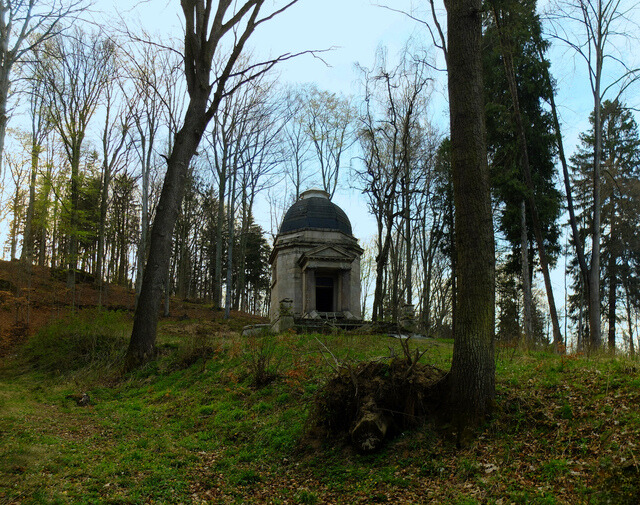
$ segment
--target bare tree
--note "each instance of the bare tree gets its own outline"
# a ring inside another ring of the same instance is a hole
[[[247,242],[250,227],[253,223],[253,208],[255,200],[259,193],[274,184],[273,180],[277,167],[283,163],[282,134],[290,116],[289,112],[277,96],[274,81],[262,79],[253,86],[255,95],[253,110],[250,118],[251,125],[247,133],[247,141],[241,155],[241,161],[239,179],[241,222],[238,253],[239,264],[235,295],[233,305],[235,309],[247,310],[248,305],[247,293],[245,287],[245,266]]]
[[[585,261],[580,262],[581,269],[587,293],[589,316],[589,349],[596,350],[602,346],[601,326],[600,279],[601,211],[601,173],[602,147],[601,106],[607,94],[613,91],[619,95],[638,79],[640,73],[640,69],[628,67],[623,56],[616,54],[616,40],[628,38],[629,13],[636,3],[632,1],[618,0],[558,0],[551,18],[554,37],[562,41],[574,50],[579,57],[586,64],[593,101],[594,132],[593,175],[592,180],[593,206],[591,224],[591,260],[588,269]],[[607,62],[619,67],[619,73],[608,82],[602,82],[606,77],[605,66]],[[574,235],[574,241],[579,243],[579,238]],[[571,228],[576,229],[574,222]]]
[[[25,160],[13,155],[9,155],[4,157],[7,163],[13,184],[13,194],[9,200],[8,209],[12,215],[12,219],[9,232],[10,252],[10,259],[13,260],[17,258],[18,239],[25,216],[25,210],[27,198],[27,193],[24,188],[29,176]]]
[[[0,0],[0,176],[1,174],[1,163],[7,126],[9,118],[9,110],[8,103],[11,95],[12,73],[15,66],[23,61],[28,53],[49,39],[56,36],[64,29],[63,22],[65,17],[79,12],[87,3],[83,0],[62,1],[54,0]]]
[[[48,120],[43,101],[43,83],[38,74],[37,64],[30,68],[29,89],[29,114],[31,121],[31,130],[29,139],[31,158],[31,172],[29,186],[29,201],[27,211],[21,259],[28,264],[32,263],[33,243],[33,220],[35,205],[35,197],[36,183],[39,167],[40,154],[43,148],[43,144],[50,131],[50,124]]]
[[[300,86],[298,89],[289,89],[286,97],[287,111],[290,118],[284,130],[284,142],[286,151],[285,162],[285,172],[287,177],[293,185],[294,201],[297,201],[311,175],[309,172],[309,166],[311,145],[309,137],[306,133],[306,129],[304,121],[304,113],[306,92],[306,88]]]
[[[411,183],[414,179],[414,173],[423,161],[420,154],[423,146],[425,130],[420,122],[424,120],[426,101],[425,93],[430,79],[426,74],[424,66],[405,51],[399,64],[393,68],[388,68],[384,51],[379,51],[376,60],[376,67],[372,70],[361,68],[365,90],[363,110],[360,118],[359,139],[364,155],[363,159],[364,169],[356,172],[359,182],[369,201],[369,207],[377,221],[376,275],[372,319],[376,320],[382,316],[383,285],[384,273],[392,247],[394,225],[398,216],[405,216],[405,224],[412,225],[407,213],[411,196]],[[405,275],[407,297],[411,297],[411,252],[410,233],[404,228],[406,254]],[[393,303],[395,317],[398,303]],[[398,282],[393,282],[394,290],[398,288]]]
[[[71,288],[75,283],[75,274],[78,258],[78,208],[81,155],[89,124],[98,106],[109,77],[109,70],[112,66],[115,50],[113,42],[98,33],[88,34],[79,29],[75,29],[72,37],[57,36],[46,43],[47,59],[42,65],[42,77],[44,81],[44,90],[51,123],[61,140],[71,169],[70,192],[70,228],[67,285]]]
[[[307,132],[313,146],[316,160],[319,164],[322,187],[333,198],[337,185],[340,172],[343,154],[349,149],[356,139],[353,128],[355,113],[348,99],[338,95],[312,87],[309,91],[307,99],[305,124]]]
[[[142,286],[134,319],[134,324],[125,364],[125,368],[133,368],[147,361],[154,356],[158,313],[157,306],[170,259],[172,236],[184,192],[185,180],[188,168],[208,124],[216,113],[223,97],[234,92],[243,84],[271,68],[287,55],[250,68],[244,72],[235,86],[227,87],[228,82],[233,82],[236,64],[249,38],[256,28],[295,4],[298,0],[292,0],[262,16],[261,11],[266,0],[248,0],[237,4],[227,0],[221,0],[216,4],[211,0],[180,0],[185,20],[185,49],[184,60],[189,102],[180,130],[176,133],[172,151],[167,160],[167,171],[151,234],[150,251],[144,272]],[[230,49],[219,74],[212,80],[213,59],[218,57],[222,40],[226,34],[231,34]]]
[[[177,124],[182,114],[182,101],[176,96],[183,90],[179,83],[180,64],[174,51],[148,44],[138,42],[128,49],[129,77],[133,83],[133,93],[128,100],[133,122],[130,134],[140,167],[141,193],[141,227],[137,253],[136,296],[139,296],[142,283],[143,269],[147,257],[150,223],[153,212],[151,197],[151,186],[153,171],[158,168],[160,155],[159,151],[170,152],[172,137],[177,130]],[[159,145],[164,131],[169,145]]]
[[[107,70],[113,78],[105,87],[104,97],[105,101],[105,112],[101,138],[102,142],[102,165],[99,226],[95,277],[97,281],[99,290],[99,304],[102,303],[104,273],[105,241],[109,195],[113,175],[125,166],[128,160],[128,151],[126,147],[129,140],[129,130],[131,126],[133,110],[124,98],[122,75],[116,69],[117,65],[115,58],[109,61],[111,68]]]

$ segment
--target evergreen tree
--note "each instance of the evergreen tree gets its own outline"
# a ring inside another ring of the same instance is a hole
[[[628,295],[637,297],[637,280],[640,269],[640,236],[637,225],[640,215],[640,137],[637,124],[632,115],[620,102],[607,100],[601,106],[602,149],[600,186],[601,190],[601,222],[600,227],[602,238],[600,249],[601,256],[600,275],[604,295],[601,299],[601,311],[608,319],[608,343],[610,351],[615,349],[617,310],[623,290],[633,286]],[[580,234],[582,241],[591,236],[593,196],[588,189],[592,183],[594,156],[594,113],[590,117],[591,129],[580,137],[581,143],[577,153],[570,159],[574,169],[574,186],[577,190],[578,222],[581,226]],[[579,282],[579,273],[574,265],[573,269],[578,295],[572,299],[572,310],[574,314],[586,313],[586,301]]]
[[[535,12],[535,0],[516,2],[512,0],[496,0],[489,2],[488,7],[492,14],[485,22],[483,60],[485,79],[485,103],[488,150],[492,180],[493,196],[500,206],[498,221],[500,230],[512,247],[507,267],[511,273],[521,272],[525,334],[532,338],[533,298],[531,292],[536,250],[533,246],[535,233],[535,221],[532,217],[535,210],[540,229],[541,240],[548,261],[555,262],[559,251],[557,222],[561,206],[561,195],[555,187],[555,148],[551,115],[542,107],[552,91],[545,77],[548,62],[538,56],[549,45],[541,37],[540,21]],[[513,61],[519,112],[524,131],[519,139],[514,103],[503,61],[506,53]],[[526,151],[532,186],[527,185],[522,148],[519,144],[526,137]],[[533,188],[533,196],[528,192]],[[530,203],[535,202],[534,210]]]

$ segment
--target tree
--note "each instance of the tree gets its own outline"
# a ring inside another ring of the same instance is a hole
[[[287,113],[290,118],[286,123],[284,130],[284,141],[286,153],[284,157],[285,165],[285,173],[292,184],[294,189],[293,194],[294,202],[298,200],[300,195],[305,188],[304,187],[311,175],[309,172],[309,163],[311,144],[309,137],[306,132],[306,127],[304,121],[304,112],[306,97],[306,90],[303,86],[296,89],[289,89],[285,99],[286,101]]]
[[[554,36],[568,45],[585,62],[593,100],[593,123],[594,127],[592,191],[591,246],[591,258],[588,267],[584,258],[580,258],[580,267],[584,282],[588,302],[589,324],[589,343],[588,350],[598,350],[601,346],[600,277],[601,211],[601,168],[602,154],[601,105],[607,94],[617,88],[618,94],[622,92],[638,78],[638,69],[631,69],[625,64],[624,59],[609,53],[615,45],[615,39],[626,38],[628,31],[624,25],[628,21],[627,15],[633,2],[622,0],[562,0],[557,3],[553,20]],[[611,72],[605,72],[605,62],[621,67],[621,73],[613,77],[609,83],[603,81]],[[572,222],[576,247],[580,240],[576,232],[576,223]]]
[[[11,95],[12,73],[15,65],[21,63],[27,54],[48,40],[58,35],[64,28],[62,23],[65,17],[76,13],[82,9],[85,4],[84,0],[75,1],[41,0],[0,0],[0,176],[2,172],[1,167],[6,131],[9,118],[9,110],[8,103]]]
[[[424,119],[427,101],[426,93],[431,80],[421,60],[405,50],[401,56],[401,61],[393,68],[388,67],[384,51],[378,52],[375,68],[371,70],[361,67],[364,89],[363,110],[359,119],[358,139],[363,153],[363,169],[355,171],[363,192],[367,195],[370,210],[377,220],[376,259],[376,272],[372,319],[377,320],[382,317],[384,293],[383,287],[385,270],[392,250],[394,227],[399,216],[404,216],[406,225],[412,226],[407,213],[413,192],[412,185],[417,179],[416,173],[425,166],[424,147],[428,142],[429,129]],[[411,297],[411,240],[405,243],[406,262],[405,281],[407,297]],[[393,308],[393,315],[397,317],[398,297],[398,282],[393,282],[394,294],[389,301]],[[405,240],[412,234],[403,226]]]
[[[526,338],[531,337],[532,309],[531,279],[533,270],[529,265],[529,230],[533,230],[540,266],[544,277],[556,348],[560,348],[562,340],[549,272],[549,264],[553,259],[553,253],[558,251],[558,229],[556,225],[560,210],[559,193],[554,187],[553,139],[550,133],[551,117],[542,107],[542,101],[548,97],[551,91],[544,79],[544,71],[549,64],[543,59],[538,59],[539,53],[547,47],[541,37],[540,23],[535,13],[535,2],[512,3],[494,0],[491,4],[492,15],[485,33],[485,66],[488,84],[487,118],[492,164],[497,193],[505,205],[501,218],[501,227],[515,248],[520,247],[523,288]],[[506,88],[509,95],[503,95]]]
[[[25,160],[13,155],[7,155],[5,160],[10,169],[9,171],[12,179],[14,190],[9,202],[8,209],[12,215],[9,234],[10,250],[10,259],[13,260],[17,258],[18,239],[25,216],[26,199],[27,195],[24,186],[29,177],[26,168]]]
[[[613,352],[616,346],[617,307],[624,287],[630,287],[640,271],[635,252],[640,246],[638,239],[637,224],[640,219],[640,137],[637,124],[632,115],[619,101],[605,100],[601,108],[602,172],[600,184],[602,217],[600,233],[602,237],[601,250],[602,260],[600,277],[608,300],[599,310],[607,315],[608,327],[608,348]],[[589,132],[581,135],[581,145],[571,161],[575,169],[574,185],[583,196],[579,201],[578,222],[586,225],[579,233],[584,240],[592,233],[591,212],[593,203],[592,197],[586,189],[592,184],[591,177],[593,170],[593,150],[596,139],[595,130],[595,117],[592,113],[590,120],[592,127]]]
[[[21,260],[30,265],[32,261],[33,251],[33,220],[35,208],[35,194],[37,178],[39,167],[40,154],[43,148],[43,144],[50,131],[50,127],[43,101],[42,84],[42,80],[38,78],[37,63],[35,67],[31,69],[31,78],[29,81],[30,90],[29,95],[29,114],[31,122],[31,130],[29,139],[31,159],[31,172],[29,186],[29,199],[26,218],[22,253]]]
[[[133,109],[124,98],[125,92],[122,77],[117,70],[117,59],[113,58],[108,63],[112,66],[107,71],[114,77],[105,87],[104,93],[105,103],[105,113],[101,136],[102,144],[102,165],[100,199],[100,213],[95,276],[99,290],[99,304],[102,303],[104,273],[105,243],[107,222],[108,204],[112,179],[114,175],[128,163],[128,148],[129,131],[132,121]]]
[[[494,243],[490,188],[485,140],[485,131],[481,48],[482,4],[481,0],[448,0],[446,4],[448,33],[447,47],[448,85],[450,110],[451,154],[455,210],[458,292],[456,303],[456,329],[451,370],[449,376],[450,398],[459,439],[465,436],[469,428],[478,424],[490,413],[495,393],[494,324],[495,297],[494,293],[495,275]]]
[[[171,153],[167,159],[167,170],[151,234],[149,256],[144,270],[142,286],[134,318],[134,324],[125,362],[125,368],[133,368],[147,361],[154,356],[158,313],[158,303],[170,259],[173,230],[181,205],[188,168],[208,124],[216,113],[223,97],[234,92],[241,85],[272,68],[282,57],[256,66],[242,75],[235,87],[227,89],[227,84],[234,73],[235,67],[248,39],[257,27],[295,4],[298,0],[291,0],[281,7],[261,17],[260,12],[266,0],[248,0],[235,5],[229,0],[220,1],[215,8],[213,0],[180,0],[185,20],[185,49],[184,60],[189,102],[180,130],[176,134]],[[227,33],[231,33],[233,37],[229,53],[214,80],[211,75],[214,58],[219,56],[221,41]]]
[[[78,210],[81,156],[89,124],[99,104],[102,94],[110,76],[109,72],[115,52],[115,44],[98,33],[88,34],[77,28],[72,37],[66,38],[59,36],[48,41],[46,46],[47,57],[41,66],[41,75],[44,82],[44,94],[52,127],[58,134],[62,142],[71,171],[70,178],[70,200],[69,205],[70,223],[67,286],[71,287],[75,285],[75,275],[78,259]]]
[[[312,87],[308,92],[306,111],[306,128],[315,152],[315,157],[319,165],[322,187],[332,199],[336,190],[342,162],[342,155],[353,143],[356,139],[353,131],[354,111],[349,100],[339,95]]]
[[[158,165],[157,146],[163,121],[163,111],[168,120],[164,123],[173,123],[175,120],[169,106],[170,98],[177,87],[177,63],[171,54],[166,51],[159,51],[157,47],[144,43],[141,47],[137,47],[128,52],[129,68],[129,76],[133,83],[134,92],[129,104],[132,115],[131,139],[139,161],[141,184],[141,227],[137,254],[136,295],[139,296],[142,282],[143,270],[148,251],[149,224],[152,211],[150,203],[152,170]]]

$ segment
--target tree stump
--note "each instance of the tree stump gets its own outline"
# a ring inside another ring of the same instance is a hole
[[[363,402],[360,415],[350,433],[352,441],[357,450],[363,453],[368,453],[376,451],[380,448],[388,430],[388,422],[386,418],[380,411],[372,399],[369,399]]]

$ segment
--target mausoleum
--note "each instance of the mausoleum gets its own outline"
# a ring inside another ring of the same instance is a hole
[[[329,199],[329,194],[321,190],[313,189],[304,192],[285,214],[273,247],[270,259],[272,274],[270,316],[277,330],[282,329],[278,323],[281,314],[294,319],[316,320],[325,319],[354,321],[361,319],[360,258],[363,252],[352,232],[351,223],[343,210]]]

